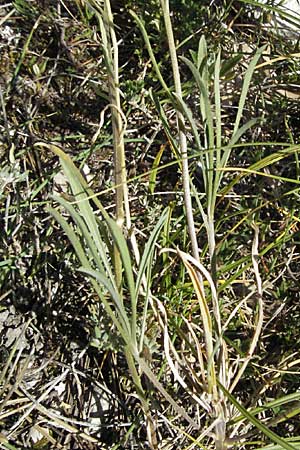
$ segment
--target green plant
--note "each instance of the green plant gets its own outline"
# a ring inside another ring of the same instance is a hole
[[[179,165],[182,172],[186,214],[193,257],[179,250],[177,250],[192,280],[199,304],[204,334],[206,366],[199,360],[199,364],[202,369],[201,383],[208,397],[207,401],[202,403],[202,407],[212,415],[212,421],[208,430],[214,429],[213,437],[216,450],[227,448],[227,439],[226,424],[229,412],[228,400],[237,405],[224,386],[228,386],[229,393],[233,391],[241,379],[257,347],[262,330],[264,316],[262,299],[263,291],[261,276],[257,260],[259,227],[253,222],[254,233],[251,262],[255,274],[258,298],[254,315],[254,332],[247,351],[247,355],[233,377],[228,374],[232,372],[230,365],[229,351],[223,337],[229,324],[237,311],[241,308],[241,303],[232,311],[228,319],[224,322],[222,309],[218,291],[218,265],[215,222],[217,199],[219,195],[221,182],[227,167],[232,151],[246,132],[257,123],[259,119],[252,119],[241,125],[244,108],[252,76],[265,47],[260,48],[255,54],[244,74],[244,79],[231,136],[224,139],[225,134],[222,129],[221,79],[221,51],[215,55],[209,56],[204,36],[200,39],[198,53],[192,52],[193,62],[185,57],[180,58],[190,69],[198,89],[201,121],[204,133],[200,136],[194,115],[183,99],[178,63],[170,19],[169,1],[163,0],[161,2],[168,41],[174,80],[174,93],[166,84],[152,50],[150,41],[142,21],[132,12],[133,16],[141,29],[152,63],[165,94],[177,113],[178,145],[173,138],[161,105],[156,98],[155,101],[167,134],[178,155]],[[191,200],[187,142],[187,122],[190,126],[195,142],[204,176],[205,196],[201,197],[192,185],[193,192],[206,229],[210,264],[210,272],[200,263],[198,247],[193,217],[193,209]],[[281,443],[284,448],[293,448],[290,444],[271,432],[243,410],[244,417],[249,420],[275,442]],[[210,289],[211,309],[209,306],[202,277]],[[176,378],[181,379],[170,360],[167,356],[168,363]],[[199,348],[200,343],[194,334],[195,348]],[[182,380],[181,385],[187,389],[186,383]],[[272,155],[272,163],[277,158]],[[209,92],[213,91],[212,100]],[[186,373],[187,367],[182,370]],[[253,174],[252,168],[248,170]]]
[[[290,39],[288,43],[277,28],[266,27],[266,14],[254,20],[261,10],[277,14],[286,12],[280,4],[245,1],[181,1],[139,0],[68,0],[35,4],[21,0],[1,6],[1,97],[2,121],[0,191],[2,206],[0,326],[4,336],[0,375],[1,448],[33,447],[71,448],[73,444],[94,448],[211,449],[239,448],[272,449],[299,447],[299,326],[299,222],[298,213],[299,194],[298,43]],[[89,397],[101,382],[113,395],[110,412],[95,424]],[[32,321],[25,335],[29,345],[20,355],[8,340],[18,316]],[[62,415],[56,413],[55,383],[68,375],[61,400]],[[35,380],[30,367],[44,357],[48,365],[37,368],[40,378]],[[203,176],[201,187],[196,185],[195,164],[201,164]],[[67,177],[57,183],[57,155]],[[42,438],[34,444],[30,432],[40,428]],[[76,167],[84,170],[88,164],[90,172],[86,182]],[[45,335],[36,346],[37,328]],[[73,356],[79,344],[80,357]],[[298,18],[286,17],[296,23]]]
[[[49,208],[49,212],[59,222],[73,246],[81,266],[80,271],[89,276],[93,287],[113,324],[122,342],[122,351],[126,359],[133,382],[147,420],[148,439],[152,449],[157,449],[157,441],[155,427],[146,394],[141,382],[141,376],[144,372],[152,383],[181,415],[194,424],[187,414],[168,394],[141,355],[142,350],[146,344],[145,339],[145,326],[147,319],[149,303],[151,299],[151,267],[153,263],[155,245],[160,231],[166,219],[167,211],[163,214],[153,230],[145,247],[143,254],[139,263],[136,278],[133,269],[133,262],[128,249],[126,241],[116,221],[111,219],[70,158],[60,149],[56,146],[39,142],[36,146],[48,148],[58,155],[65,174],[70,184],[74,202],[67,201],[62,197],[54,195],[54,200],[60,204],[69,214],[75,223],[73,228],[57,209]],[[118,289],[117,278],[111,263],[113,257],[106,243],[111,241],[118,248],[126,281],[126,289]],[[94,212],[89,200],[92,200],[101,214],[102,220]],[[142,313],[138,315],[139,297],[144,300],[141,309]],[[106,227],[101,223],[104,219]]]

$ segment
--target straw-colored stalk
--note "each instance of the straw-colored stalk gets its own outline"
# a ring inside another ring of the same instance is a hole
[[[194,222],[193,212],[190,188],[190,180],[188,160],[187,143],[185,120],[184,115],[177,109],[176,113],[177,117],[178,132],[180,153],[182,161],[182,174],[185,206],[188,230],[191,242],[192,249],[192,253],[195,259],[199,261],[199,252]],[[176,96],[181,99],[182,97],[182,92],[180,75],[176,50],[172,26],[170,17],[169,2],[168,0],[161,0],[162,7],[169,49],[173,74]]]
[[[116,221],[121,230],[124,224],[124,201],[127,192],[126,185],[126,170],[125,159],[124,136],[124,126],[122,116],[119,87],[118,45],[113,23],[113,17],[109,0],[104,0],[102,15],[98,13],[97,15],[99,19],[104,56],[108,79],[109,100],[111,112],[113,137],[114,159],[115,206]],[[121,289],[122,283],[122,267],[119,252],[115,245],[114,254],[114,261],[117,284],[119,289]],[[93,0],[97,10],[102,9],[98,0]]]

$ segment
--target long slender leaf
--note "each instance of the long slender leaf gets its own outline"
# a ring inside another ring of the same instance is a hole
[[[111,283],[115,285],[115,279],[112,271],[111,266],[106,254],[106,250],[104,247],[99,231],[96,218],[93,210],[88,199],[93,193],[87,184],[84,178],[73,162],[69,155],[67,155],[64,151],[54,144],[47,144],[43,142],[37,142],[36,146],[46,147],[58,156],[64,172],[70,184],[72,192],[75,198],[82,217],[83,217],[85,221],[96,247],[97,248],[106,271],[111,281]],[[101,211],[103,215],[103,208],[100,204]],[[107,218],[107,213],[105,213]]]
[[[85,251],[82,246],[82,245],[75,232],[73,229],[63,217],[56,209],[49,207],[47,209],[50,213],[61,226],[69,239],[72,245],[73,246],[77,256],[82,265],[86,267],[91,267]]]
[[[150,288],[150,278],[151,268],[155,246],[160,232],[167,219],[169,212],[169,208],[166,208],[159,220],[152,231],[144,249],[144,251],[140,263],[136,281],[136,297],[138,296],[140,289],[146,270],[148,269],[147,285],[148,291]],[[149,301],[149,292],[145,292],[145,299],[142,316],[141,324],[140,339],[139,348],[141,353],[143,347],[144,341],[144,336],[146,325],[146,320]]]
[[[149,257],[156,243],[157,239],[162,227],[165,223],[166,220],[169,213],[169,208],[166,208],[161,215],[160,219],[156,224],[152,231],[146,244],[144,250],[139,267],[138,273],[136,281],[136,296],[139,291],[141,284],[142,280]]]
[[[76,234],[72,228],[56,209],[48,207],[48,210],[51,214],[62,227],[68,237],[70,241],[73,246],[79,260],[83,268],[88,271],[94,271],[90,264],[86,256],[86,254]],[[110,306],[102,289],[96,281],[92,280],[92,284],[96,292],[104,306],[107,313],[118,330],[120,334],[124,340],[124,342],[128,342],[130,336],[127,330],[126,319],[123,323],[118,320],[115,313]],[[106,276],[107,283],[109,283],[109,280]],[[103,283],[104,287],[106,285]]]
[[[216,138],[216,167],[220,167],[220,155],[222,143],[222,131],[221,108],[220,84],[221,57],[221,53],[219,50],[216,60],[215,64],[214,79],[214,83],[215,105],[215,114],[216,132],[215,130]]]
[[[252,415],[256,415],[262,412],[272,409],[278,409],[280,406],[280,412],[279,412],[278,416],[274,416],[269,422],[269,424],[279,423],[283,421],[288,420],[289,418],[299,414],[299,407],[300,393],[296,393],[287,395],[266,403],[261,406],[254,408],[249,411]],[[231,420],[231,424],[235,424],[239,422],[244,420],[243,414]],[[287,409],[285,408],[281,408],[284,404],[285,405],[289,403],[293,403],[293,406]]]
[[[144,39],[150,58],[157,76],[164,90],[168,95],[172,99],[172,95],[168,87],[165,82],[163,77],[161,73],[155,57],[152,48],[148,35],[143,23],[139,18],[134,11],[130,10],[130,13],[138,25],[140,29]]]
[[[257,63],[262,54],[266,47],[267,46],[262,46],[262,47],[258,49],[250,63],[248,67],[244,76],[244,79],[241,93],[238,108],[238,110],[234,126],[233,135],[237,132],[243,112],[245,103],[253,73],[255,69]]]
[[[203,99],[204,106],[201,110],[203,120],[207,128],[208,139],[206,148],[214,148],[214,131],[213,122],[212,109],[211,104],[209,98],[209,91],[208,86],[206,86],[204,81],[196,67],[190,60],[183,56],[179,58],[188,66],[188,67],[192,73],[195,80],[199,88],[199,90]]]
[[[64,199],[60,196],[53,196],[53,199],[57,202],[61,204],[70,215],[77,225],[88,247],[89,251],[98,270],[104,273],[104,267],[96,246],[94,241],[92,238],[84,220],[76,210],[72,204]]]
[[[258,117],[253,119],[249,120],[246,124],[242,125],[234,134],[231,138],[229,144],[224,147],[224,150],[219,166],[217,166],[217,170],[226,167],[232,150],[234,146],[240,139],[244,133],[258,122],[259,121]],[[216,194],[220,184],[222,177],[221,175],[219,178],[218,176],[218,183],[216,183],[215,190],[215,194]]]
[[[184,57],[181,57],[181,60],[185,62],[185,63],[191,71],[200,91],[201,95],[201,108],[202,119],[204,124],[205,130],[205,148],[209,150],[206,154],[206,161],[204,173],[206,172],[207,182],[206,188],[207,200],[208,205],[212,205],[213,186],[214,172],[214,148],[215,144],[213,120],[212,109],[211,103],[209,97],[209,89],[207,84],[201,76],[195,65],[191,61]]]
[[[131,303],[131,327],[132,339],[136,339],[136,335],[137,317],[136,318],[137,311],[137,297],[135,291],[135,286],[133,273],[132,264],[127,244],[122,232],[120,228],[113,219],[107,218],[107,224],[112,234],[114,243],[117,247],[121,258],[126,275],[129,292]]]
[[[291,444],[293,444],[293,448],[300,450],[300,436],[297,436],[292,438],[287,438],[286,441],[287,442]],[[258,448],[255,450],[282,450],[282,446],[277,444],[270,444],[270,445]]]
[[[279,445],[283,448],[287,450],[295,450],[296,448],[272,431],[266,426],[258,419],[252,414],[248,411],[237,401],[233,395],[229,393],[225,387],[218,381],[218,385],[225,395],[237,409],[241,412],[244,417],[258,429],[263,433],[273,442]]]
[[[79,271],[88,275],[94,278],[102,285],[107,289],[110,294],[113,301],[117,309],[118,313],[120,317],[120,322],[122,326],[122,330],[121,335],[124,339],[126,345],[131,343],[132,337],[131,332],[130,321],[127,314],[121,297],[119,293],[113,286],[108,278],[103,274],[92,269],[88,269],[84,267],[80,267]]]
[[[208,62],[208,52],[206,39],[204,35],[202,35],[199,42],[198,50],[198,54],[197,69],[199,72],[203,81],[206,90],[209,92],[210,75],[209,71]]]
[[[95,214],[90,204],[86,190],[87,188],[87,184],[81,174],[69,156],[65,154],[64,158],[60,157],[61,163],[64,171],[70,184],[73,194],[75,198],[82,217],[84,218],[90,234],[100,255],[106,271],[109,276],[112,283],[115,284],[115,278],[112,273],[111,266],[106,254],[106,250],[103,244],[100,234]]]

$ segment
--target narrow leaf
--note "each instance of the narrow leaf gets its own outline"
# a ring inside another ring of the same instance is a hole
[[[233,135],[237,132],[243,112],[245,103],[249,88],[253,73],[255,69],[257,63],[262,54],[266,47],[267,46],[264,46],[257,50],[257,51],[255,55],[251,61],[246,71],[243,84],[239,102],[237,115],[236,118],[233,133]]]
[[[107,218],[106,221],[111,233],[113,237],[114,242],[117,247],[122,261],[126,276],[129,292],[131,303],[131,327],[132,339],[136,339],[137,315],[137,297],[135,291],[135,286],[131,259],[126,240],[120,228],[114,220],[110,218]]]
[[[120,323],[118,320],[115,313],[111,309],[109,314],[111,318],[116,325],[126,345],[131,343],[131,335],[130,322],[126,312],[121,298],[119,294],[116,290],[112,285],[107,277],[99,272],[92,269],[81,267],[79,271],[88,275],[94,278],[107,289],[110,294],[118,313],[120,319]]]
[[[258,419],[248,411],[237,401],[233,395],[229,393],[225,387],[218,381],[218,385],[225,395],[237,409],[241,412],[243,416],[247,419],[258,429],[263,433],[272,441],[279,445],[283,448],[287,450],[294,450],[297,448],[290,444],[285,440],[272,431],[266,426]]]
[[[158,168],[159,164],[163,153],[165,148],[165,145],[161,145],[159,150],[156,156],[150,173],[149,182],[149,191],[152,195],[154,192],[155,187]]]
[[[170,98],[172,98],[172,95],[168,87],[165,82],[155,58],[149,38],[146,30],[143,23],[135,13],[134,11],[130,10],[130,13],[136,22],[139,27],[144,39],[149,55],[150,58],[159,81],[160,81],[161,85]]]

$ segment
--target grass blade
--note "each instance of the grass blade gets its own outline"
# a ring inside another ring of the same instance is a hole
[[[158,169],[159,164],[163,153],[165,148],[165,145],[161,145],[161,146],[154,160],[152,168],[150,173],[149,182],[149,192],[153,195],[155,188],[156,180]]]
[[[150,58],[159,81],[160,82],[162,87],[167,94],[168,94],[169,98],[172,98],[172,95],[168,87],[165,82],[163,77],[161,73],[155,57],[152,48],[148,35],[143,23],[135,13],[134,11],[130,10],[130,13],[136,22],[139,27],[144,39]]]
[[[120,295],[110,282],[108,278],[103,274],[94,270],[82,267],[78,269],[82,273],[86,274],[95,279],[102,285],[105,287],[111,296],[112,299],[120,317],[121,330],[119,329],[120,333],[124,340],[127,346],[131,341],[132,337],[131,335],[130,322],[126,312]]]
[[[245,409],[225,387],[218,381],[218,385],[225,395],[236,408],[241,412],[244,417],[273,442],[279,445],[283,448],[287,450],[295,450],[296,448],[288,443],[285,439],[282,438],[272,431],[251,413]]]
[[[233,135],[234,136],[237,131],[239,127],[243,112],[245,103],[253,73],[255,69],[257,63],[262,54],[266,47],[267,46],[263,46],[259,49],[258,49],[250,63],[248,67],[244,76],[244,79],[241,93],[238,108],[238,110],[234,126]]]

